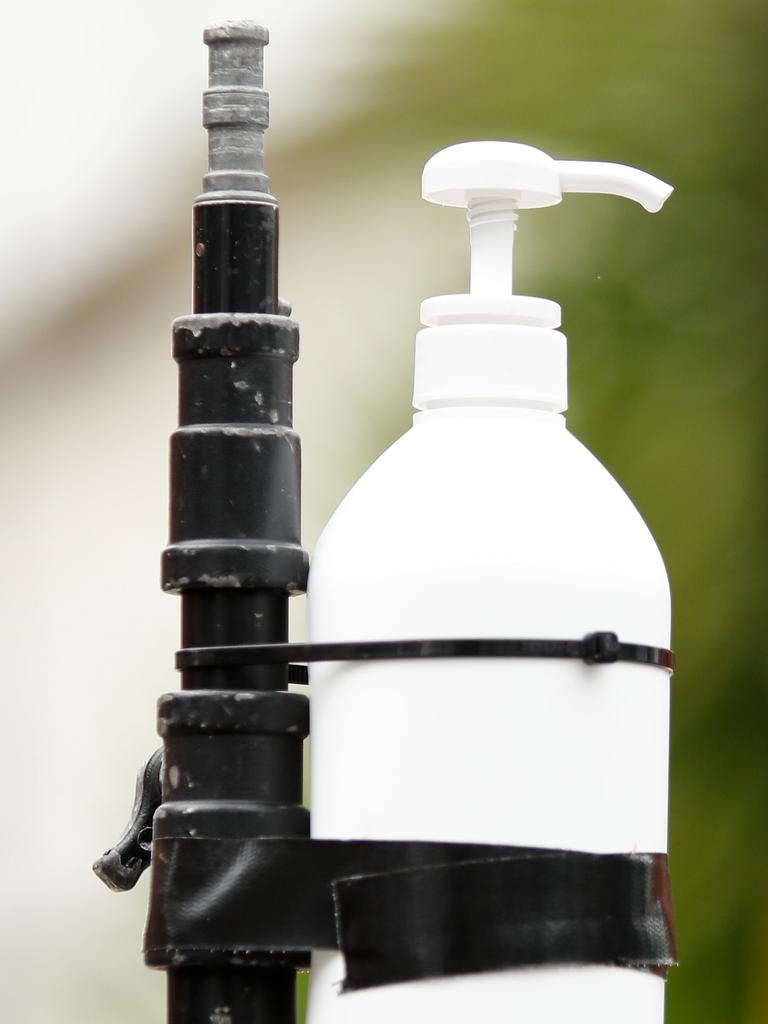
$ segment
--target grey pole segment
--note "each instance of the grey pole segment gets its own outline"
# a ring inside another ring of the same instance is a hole
[[[204,40],[209,49],[209,85],[203,96],[203,122],[208,134],[209,167],[204,179],[202,199],[223,198],[230,195],[234,198],[245,198],[249,194],[263,196],[269,193],[269,180],[264,171],[264,134],[269,124],[269,97],[263,86],[264,48],[269,40],[269,33],[265,28],[248,21],[223,22],[205,30]]]

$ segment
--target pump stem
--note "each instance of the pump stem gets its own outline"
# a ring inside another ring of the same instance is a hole
[[[470,233],[471,258],[470,265],[470,294],[486,297],[509,297],[513,291],[513,261],[514,239],[518,219],[517,204],[508,197],[472,197],[468,203],[467,216]]]

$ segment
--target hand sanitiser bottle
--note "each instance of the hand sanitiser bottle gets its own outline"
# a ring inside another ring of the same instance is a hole
[[[621,642],[669,648],[670,596],[665,568],[654,540],[627,495],[591,453],[566,430],[566,343],[556,302],[512,294],[512,249],[518,211],[557,204],[568,191],[612,194],[634,199],[650,212],[659,210],[673,189],[642,171],[615,164],[555,160],[533,147],[501,141],[454,145],[430,158],[423,175],[423,197],[434,203],[467,208],[471,242],[470,293],[426,299],[416,347],[413,427],[376,461],[343,500],[318,542],[309,583],[309,636],[314,642],[443,638],[577,639],[596,632],[615,633]],[[667,838],[669,673],[663,666],[620,661],[592,666],[579,659],[524,657],[418,659],[332,663],[311,667],[311,821],[315,838],[436,841],[499,844],[605,854],[665,853]],[[309,1024],[465,1024],[469,1021],[507,1021],[521,1024],[663,1024],[665,979],[657,972],[613,965],[545,964],[413,981],[343,992],[344,962],[340,953],[313,954]]]

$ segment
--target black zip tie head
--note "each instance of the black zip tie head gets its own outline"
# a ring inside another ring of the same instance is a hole
[[[617,635],[612,632],[596,632],[586,635],[583,641],[583,660],[588,664],[605,664],[614,663],[619,659],[621,652],[621,646]]]

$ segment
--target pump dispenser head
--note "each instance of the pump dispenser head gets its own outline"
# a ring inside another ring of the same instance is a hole
[[[517,143],[495,141],[457,144],[439,152],[425,164],[422,181],[422,196],[432,203],[467,208],[471,250],[470,293],[432,297],[421,305],[421,319],[426,328],[418,334],[414,404],[418,408],[482,402],[520,405],[560,412],[567,408],[566,355],[565,337],[556,329],[561,323],[560,305],[550,300],[513,294],[513,243],[519,209],[532,209],[558,204],[567,191],[617,195],[634,200],[650,212],[657,212],[672,192],[672,187],[643,171],[619,164],[583,161],[557,161],[536,148]]]

